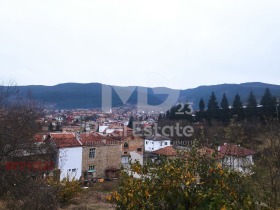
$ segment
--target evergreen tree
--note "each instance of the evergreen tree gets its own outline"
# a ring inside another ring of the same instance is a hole
[[[249,121],[250,120],[254,117],[258,116],[257,111],[257,101],[255,96],[252,91],[251,91],[248,97],[248,100],[246,110],[246,117]]]
[[[252,91],[251,91],[249,95],[248,100],[247,107],[256,108],[257,106],[257,101],[255,96]]]
[[[220,104],[222,109],[221,111],[220,109],[220,117],[223,123],[226,124],[229,122],[229,104],[226,96],[225,93],[224,93]]]
[[[242,108],[242,103],[239,95],[238,92],[235,96],[233,103],[233,108],[238,109]]]
[[[204,111],[205,108],[205,104],[203,98],[201,98],[199,102],[199,109],[200,111]]]
[[[189,121],[189,122],[193,122],[193,118],[192,113],[193,110],[191,108],[189,103],[187,102],[186,102],[183,109],[184,115],[183,114],[183,119]]]
[[[127,127],[131,128],[132,130],[133,128],[133,124],[134,120],[133,116],[131,116]]]
[[[218,119],[219,117],[218,118],[219,108],[218,103],[214,92],[212,92],[210,97],[208,101],[207,108],[208,108],[207,113],[207,121],[210,122],[211,122],[212,117],[213,118]]]
[[[212,92],[208,102],[207,108],[209,109],[207,110],[215,110],[219,109],[218,103],[214,92]]]
[[[272,96],[269,88],[266,88],[263,96],[262,96],[260,104],[262,105],[263,114],[268,117],[269,116],[273,116],[275,112],[275,107],[277,102],[276,101],[276,97]]]
[[[237,120],[242,120],[244,119],[244,115],[243,106],[239,95],[238,92],[235,96],[233,103],[232,114],[233,115],[237,116]]]
[[[229,108],[229,104],[226,96],[224,92],[221,103],[220,104],[221,108],[225,110],[228,110]]]
[[[199,120],[199,122],[205,119],[206,118],[205,107],[205,103],[202,97],[199,102],[199,110],[196,114],[196,118],[198,122]]]

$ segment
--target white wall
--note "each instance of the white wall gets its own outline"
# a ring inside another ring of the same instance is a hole
[[[244,157],[226,156],[223,160],[223,165],[237,171],[244,173],[250,173],[250,167],[254,164],[253,160],[252,155],[251,155]]]
[[[129,162],[129,156],[122,156],[121,159],[121,163],[124,164],[128,164]]]
[[[59,151],[59,164],[58,166],[61,171],[60,177],[60,181],[61,180],[69,175],[71,179],[72,178],[74,177],[76,180],[80,179],[80,178],[82,174],[82,147],[72,147],[70,148],[60,148]],[[72,169],[76,170],[72,172]]]
[[[144,147],[145,145],[145,151],[155,151],[157,150],[171,145],[171,141],[169,140],[156,141],[152,140],[145,140]]]
[[[130,152],[131,157],[131,161],[132,163],[136,161],[139,161],[140,164],[143,165],[143,154],[139,154],[137,151],[134,151]]]

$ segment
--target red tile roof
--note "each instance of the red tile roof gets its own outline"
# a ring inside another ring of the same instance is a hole
[[[225,144],[221,146],[220,145],[219,153],[223,155],[236,156],[247,156],[255,154],[257,152],[238,146],[239,145],[229,144]]]
[[[65,138],[63,139],[67,138],[71,138],[75,137],[75,134],[73,133],[50,133],[51,138],[58,138],[56,139],[61,138]]]
[[[77,147],[82,146],[80,142],[75,138],[61,138],[59,139],[53,139],[53,140],[58,148],[71,147]]]
[[[155,154],[167,156],[176,156],[177,153],[175,149],[171,146],[167,146],[167,147],[162,148],[153,152]]]
[[[119,144],[119,141],[113,139],[106,136],[100,135],[100,134],[96,132],[93,132],[89,133],[81,133],[80,136],[80,141],[81,141],[83,145],[110,145]]]
[[[71,147],[77,147],[82,146],[81,142],[78,141],[75,136],[74,133],[50,133],[50,135],[54,142],[58,148]]]
[[[215,151],[214,149],[206,147],[205,147],[198,149],[198,152],[200,156],[212,157]],[[218,154],[213,158],[218,159],[223,157],[223,156],[222,154],[218,152]]]

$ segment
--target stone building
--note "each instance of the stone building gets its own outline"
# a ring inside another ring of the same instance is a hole
[[[131,134],[121,139],[122,148],[122,152],[121,161],[124,166],[128,166],[129,162],[129,158],[131,158],[131,161],[135,161],[138,160],[142,165],[143,161],[144,142],[144,139],[141,137],[134,134]]]
[[[110,172],[119,170],[121,165],[121,154],[122,154],[120,142],[101,135],[95,132],[90,133],[82,133],[80,136],[80,140],[83,144],[82,153],[82,160],[83,158],[82,167],[82,172],[94,172],[96,178],[109,178],[106,176],[106,172],[110,171]]]

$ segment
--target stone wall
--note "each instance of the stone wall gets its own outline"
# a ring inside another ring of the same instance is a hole
[[[138,148],[141,148],[141,151],[138,151],[138,152],[143,154],[144,146],[144,139],[138,136],[130,135],[122,139],[122,147],[123,155],[129,155],[131,151],[137,151]],[[125,149],[124,145],[126,142],[128,145],[127,149],[126,147]]]
[[[101,178],[105,177],[105,170],[111,168],[119,169],[121,164],[121,157],[122,153],[121,149],[121,145],[117,144],[119,145],[99,145],[93,146],[95,145],[89,146],[84,146],[83,149],[83,153],[82,170],[85,171],[89,169],[89,166],[94,165],[94,169],[96,170],[96,178]],[[93,158],[89,158],[89,152],[90,148],[95,148],[95,157]]]

